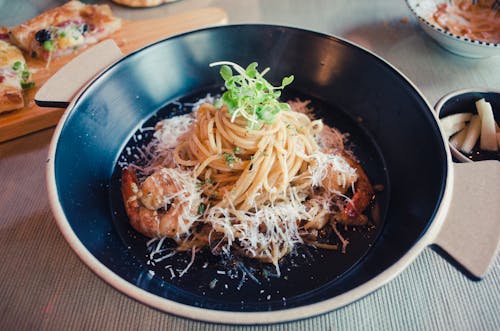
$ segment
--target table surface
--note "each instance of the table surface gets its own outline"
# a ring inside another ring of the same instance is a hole
[[[53,129],[48,129],[0,144],[0,329],[7,330],[49,329],[53,330],[90,329],[239,330],[493,330],[500,330],[500,260],[497,256],[493,267],[483,280],[473,282],[429,247],[404,271],[387,285],[362,299],[343,308],[314,318],[274,325],[237,327],[204,323],[185,319],[157,311],[135,301],[116,291],[97,277],[77,258],[58,230],[49,207],[45,184],[45,163]],[[113,11],[120,17],[133,20],[160,17],[209,6],[220,7],[227,11],[230,23],[267,23],[293,26],[339,36],[363,46],[389,61],[410,79],[421,91],[431,104],[435,104],[440,97],[453,90],[475,87],[489,87],[500,88],[500,57],[485,59],[470,59],[456,56],[444,50],[425,35],[411,15],[403,0],[380,0],[364,1],[342,0],[307,1],[301,0],[260,0],[246,1],[224,0],[184,0],[150,9],[132,9],[112,4]],[[64,2],[59,0],[0,0],[0,25],[18,25],[41,12]],[[85,1],[93,3],[104,3],[109,1]]]

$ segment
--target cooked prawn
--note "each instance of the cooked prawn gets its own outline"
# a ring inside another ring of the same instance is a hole
[[[334,216],[334,219],[338,222],[347,225],[365,225],[368,220],[367,216],[362,214],[369,205],[374,195],[373,188],[365,172],[358,162],[357,162],[350,156],[343,152],[344,159],[348,162],[350,166],[356,169],[357,179],[354,184],[354,194],[342,211]]]
[[[318,160],[319,166],[313,169],[311,177],[313,180],[313,187],[320,187],[325,191],[307,201],[306,205],[313,218],[304,225],[304,229],[309,230],[315,229],[318,230],[324,227],[328,221],[337,222],[348,225],[362,225],[367,223],[368,219],[363,213],[369,205],[373,197],[373,189],[366,174],[358,162],[351,156],[343,151],[338,151],[326,150],[326,152],[319,153],[315,156]],[[347,196],[350,188],[353,193],[351,199]]]
[[[325,189],[330,192],[345,194],[352,185],[356,182],[358,178],[358,174],[355,167],[347,160],[346,156],[342,154],[336,156],[341,156],[331,160],[334,161],[328,163],[326,175],[323,179],[321,185]]]
[[[125,204],[125,208],[131,224],[133,228],[142,234],[148,237],[164,237],[175,238],[187,233],[191,224],[197,216],[191,211],[197,207],[185,199],[181,199],[186,197],[179,193],[182,189],[172,174],[165,168],[158,170],[151,175],[140,185],[135,173],[130,167],[124,169],[122,173],[122,193]]]

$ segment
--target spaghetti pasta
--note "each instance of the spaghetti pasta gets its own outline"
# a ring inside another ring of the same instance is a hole
[[[265,201],[274,202],[296,182],[304,181],[304,176],[300,179],[296,179],[297,173],[305,173],[314,160],[307,156],[320,150],[313,136],[323,127],[321,121],[311,122],[305,115],[295,112],[279,112],[276,122],[271,125],[266,125],[259,130],[251,130],[240,123],[232,123],[226,107],[219,109],[209,104],[204,104],[198,109],[196,124],[192,133],[176,147],[174,154],[175,161],[182,166],[192,166],[196,164],[195,175],[199,178],[213,178],[217,183],[218,197],[216,206],[226,208],[231,205],[240,210],[247,211],[255,204]],[[211,188],[207,187],[204,191],[206,195]]]

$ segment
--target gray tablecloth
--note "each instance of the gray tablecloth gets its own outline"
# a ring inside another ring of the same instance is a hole
[[[50,211],[45,186],[45,165],[48,146],[53,128],[0,144],[0,330],[31,330],[35,329],[64,330],[103,330],[152,329],[175,330],[281,330],[500,330],[500,273],[498,257],[489,274],[481,281],[472,281],[430,248],[425,250],[406,270],[387,285],[364,298],[341,309],[310,319],[268,326],[243,327],[209,324],[180,318],[151,309],[121,294],[103,282],[81,263],[60,234]],[[477,86],[500,88],[500,58],[473,60],[452,55],[435,44],[416,25],[403,1],[392,0],[362,1],[233,1],[186,0],[154,9],[132,10],[117,6],[112,7],[121,17],[139,19],[162,16],[205,6],[219,6],[228,12],[230,23],[257,22],[290,25],[342,36],[371,49],[392,63],[411,79],[432,104],[441,96],[452,90]],[[55,0],[23,1],[0,0],[0,25],[15,25],[60,2]]]

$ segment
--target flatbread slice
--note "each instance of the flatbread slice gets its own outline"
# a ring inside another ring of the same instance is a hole
[[[23,86],[28,87],[32,84],[28,82],[30,74],[27,68],[25,59],[20,49],[4,40],[0,40],[0,113],[22,108],[24,107]]]
[[[121,27],[121,20],[113,15],[108,5],[87,5],[77,1],[70,1],[62,6],[54,8],[12,29],[10,37],[15,44],[32,56],[41,58],[45,60],[70,54],[80,49],[104,39]]]
[[[111,0],[114,2],[125,6],[132,7],[151,7],[158,6],[165,3],[174,2],[178,0]]]
[[[0,40],[6,41],[10,41],[9,30],[7,27],[4,27],[0,26]]]

